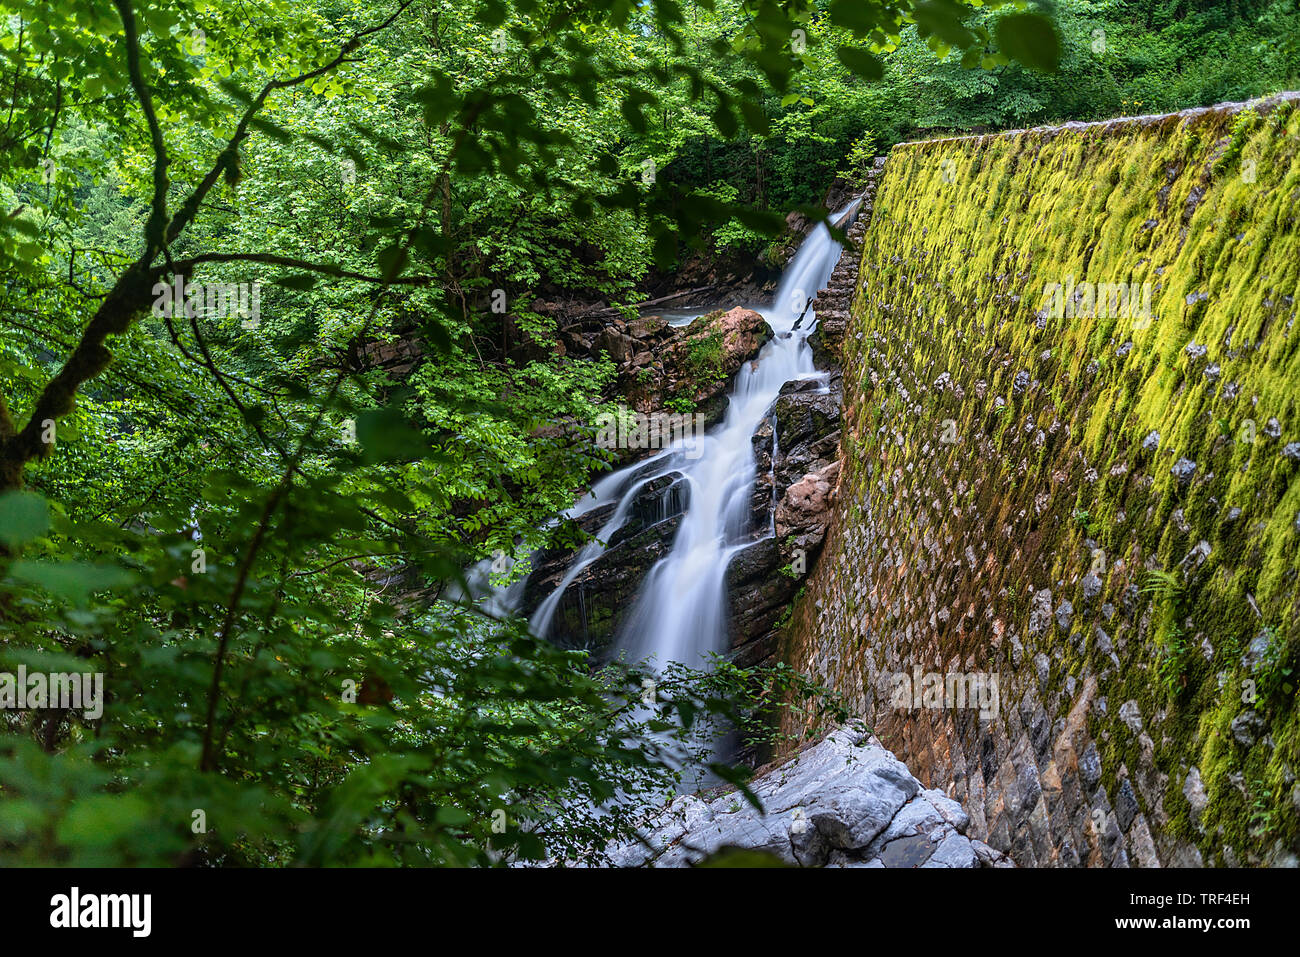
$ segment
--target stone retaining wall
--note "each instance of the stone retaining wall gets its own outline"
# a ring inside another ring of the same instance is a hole
[[[842,469],[826,545],[783,636],[784,659],[839,688],[885,744],[926,784],[958,800],[971,816],[970,834],[1026,865],[1294,864],[1300,844],[1300,734],[1295,695],[1300,665],[1300,338],[1294,300],[1300,280],[1300,118],[1290,93],[1271,100],[1151,117],[899,145],[888,158],[863,243],[858,288],[842,330],[829,323],[824,339],[843,362]],[[936,695],[929,674],[997,684],[998,704],[981,710]]]

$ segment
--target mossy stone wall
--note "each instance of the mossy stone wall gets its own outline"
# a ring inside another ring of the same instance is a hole
[[[1293,864],[1300,849],[1300,719],[1297,714],[1300,644],[1300,341],[1295,305],[1300,265],[1300,95],[1285,96],[1176,114],[899,145],[889,155],[863,245],[859,284],[840,349],[845,379],[842,474],[831,533],[785,634],[785,658],[836,685],[918,777],[965,803],[976,835],[1027,865]],[[997,675],[1000,705],[993,718],[968,707],[904,707],[896,701],[897,675],[924,672]],[[1150,313],[1092,300],[1085,284],[1149,284]],[[1067,314],[1044,293],[1054,283],[1074,291]]]

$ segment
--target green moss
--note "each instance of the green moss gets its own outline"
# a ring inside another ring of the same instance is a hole
[[[726,377],[725,363],[724,336],[720,330],[716,330],[690,343],[686,358],[687,371],[698,384],[702,385],[712,380],[720,380]]]
[[[839,497],[841,522],[870,513],[902,537],[937,520],[937,536],[988,551],[994,559],[975,575],[925,582],[939,607],[981,601],[1015,633],[1025,636],[1031,607],[1025,588],[1049,586],[1093,622],[1100,604],[1124,606],[1127,589],[1149,585],[1112,626],[1125,630],[1119,668],[1085,639],[1048,630],[1036,646],[1053,661],[1049,692],[1062,692],[1065,676],[1103,675],[1099,692],[1112,702],[1109,717],[1090,727],[1103,757],[1103,784],[1112,789],[1119,767],[1138,768],[1144,759],[1135,737],[1113,716],[1120,702],[1133,699],[1150,721],[1157,767],[1171,779],[1164,798],[1169,833],[1197,843],[1208,861],[1221,860],[1225,844],[1242,860],[1263,860],[1277,840],[1294,847],[1300,833],[1286,776],[1300,769],[1300,731],[1295,692],[1300,664],[1300,469],[1278,453],[1285,442],[1300,440],[1300,335],[1294,298],[1300,288],[1300,118],[1288,103],[1048,135],[1041,132],[902,145],[891,152],[864,243],[862,275],[870,294],[856,298],[844,343],[846,464]],[[1151,284],[1151,315],[1040,316],[1047,285],[1074,281]],[[988,653],[989,628],[939,628],[939,654]],[[1199,766],[1210,804],[1195,823],[1180,787],[1191,765]],[[1106,552],[1100,594],[1087,604],[1078,593],[1094,546]],[[1259,713],[1266,728],[1249,747],[1233,739],[1231,723],[1249,708]],[[1263,670],[1247,670],[1242,655],[1265,626],[1276,646]],[[794,616],[792,654],[818,641],[807,601]],[[882,593],[874,627],[890,621],[889,601],[921,586],[872,581]],[[940,422],[955,420],[961,443],[935,444]],[[1197,463],[1190,483],[1181,484],[1170,468],[1182,457]],[[810,600],[834,597],[820,571],[809,584]],[[891,546],[878,542],[868,563],[878,569]],[[945,371],[962,392],[931,387]],[[1252,703],[1241,700],[1246,681],[1263,689]],[[1263,425],[1275,417],[1283,438],[1267,439]],[[946,160],[956,161],[957,182],[943,182]],[[1140,447],[1153,430],[1161,437],[1154,453]],[[1061,716],[1070,709],[1064,693],[1050,706]],[[1207,349],[1203,358],[1187,354],[1192,342]]]

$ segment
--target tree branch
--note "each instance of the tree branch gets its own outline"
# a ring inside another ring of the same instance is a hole
[[[437,278],[428,276],[395,277],[389,281],[380,276],[373,276],[351,271],[326,263],[316,263],[271,253],[207,253],[176,261],[170,267],[164,266],[155,267],[154,272],[160,275],[172,268],[179,274],[189,274],[197,264],[208,263],[253,262],[320,273],[338,278],[353,279],[378,284],[387,282],[391,284],[422,285],[435,282]]]
[[[129,0],[113,0],[124,26],[128,72],[131,83],[147,122],[154,156],[153,189],[150,212],[145,228],[146,247],[144,257],[148,261],[166,244],[165,236],[168,218],[166,196],[169,184],[167,173],[169,161],[162,132],[153,106],[151,92],[144,79],[140,61],[139,39],[133,10]]]
[[[203,200],[221,176],[237,162],[239,146],[248,135],[250,125],[272,92],[301,84],[330,71],[346,60],[365,38],[390,26],[415,0],[403,0],[394,13],[379,24],[354,34],[331,61],[316,69],[286,79],[269,81],[241,118],[232,138],[175,216],[169,219],[166,212],[167,160],[165,145],[140,64],[139,38],[129,0],[113,0],[124,23],[127,45],[126,55],[131,81],[149,126],[155,158],[152,207],[146,230],[146,252],[121,274],[92,317],[75,349],[55,376],[45,385],[25,426],[18,432],[0,425],[0,491],[21,487],[25,463],[50,454],[54,445],[41,440],[47,426],[71,412],[79,386],[101,374],[113,359],[105,340],[126,332],[139,312],[151,302],[154,273],[153,262],[194,218]],[[385,286],[397,277],[385,277]]]
[[[380,24],[355,34],[347,41],[333,59],[319,68],[289,78],[267,82],[245,111],[236,127],[235,131],[213,166],[182,205],[168,227],[165,239],[169,242],[177,236],[193,218],[209,192],[223,174],[237,164],[239,147],[248,134],[250,125],[272,92],[302,84],[331,71],[346,60],[365,38],[391,25],[415,0],[403,0],[396,11]]]

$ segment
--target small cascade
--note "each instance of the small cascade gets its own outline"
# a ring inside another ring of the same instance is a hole
[[[807,339],[817,323],[810,302],[827,283],[842,250],[824,225],[817,225],[805,239],[783,275],[772,305],[760,309],[775,335],[736,376],[723,421],[690,451],[679,444],[605,477],[593,486],[591,495],[565,514],[569,519],[617,501],[617,505],[594,539],[581,549],[561,581],[534,612],[529,623],[536,634],[546,636],[564,592],[583,571],[601,557],[610,540],[627,521],[634,500],[647,484],[668,475],[686,484],[686,505],[670,551],[649,570],[635,603],[616,639],[614,651],[634,661],[679,662],[698,667],[706,654],[726,650],[728,606],[725,579],[728,564],[735,553],[773,530],[751,528],[750,501],[757,472],[752,437],[787,381],[825,376],[816,370]],[[851,221],[859,203],[855,201],[832,214],[835,223]]]

